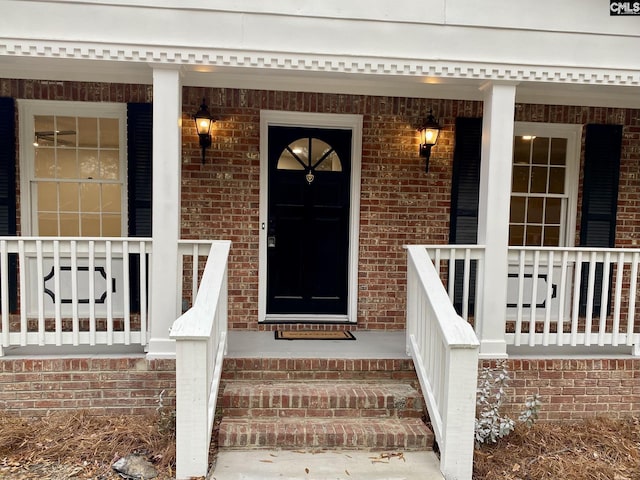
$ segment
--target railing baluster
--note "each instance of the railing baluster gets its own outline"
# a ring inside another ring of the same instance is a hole
[[[564,343],[564,309],[566,297],[567,267],[568,269],[568,251],[564,250],[562,253],[561,268],[561,278],[558,298],[559,306],[557,325],[557,331],[556,344],[561,347]]]
[[[54,302],[55,320],[55,342],[56,346],[62,346],[62,331],[61,308],[62,301],[61,280],[61,273],[62,275],[60,260],[60,245],[59,240],[53,240],[53,247],[54,275],[54,282],[55,298]]]
[[[621,306],[623,283],[623,275],[625,267],[624,259],[626,255],[622,251],[618,253],[618,259],[616,269],[615,291],[614,298],[614,307],[612,331],[612,345],[617,347],[619,343]]]
[[[25,243],[22,239],[18,241],[19,271],[19,285],[20,307],[20,346],[26,346],[27,344],[28,323],[27,320],[27,289],[26,285],[27,267],[25,251]]]
[[[547,260],[547,281],[546,283],[547,287],[545,297],[545,316],[543,334],[543,345],[548,347],[549,343],[551,316],[551,304],[553,285],[554,258],[554,254],[553,250],[549,250]]]
[[[77,245],[77,241],[73,240],[70,245],[71,265],[71,277],[72,299],[72,342],[74,346],[78,346],[80,342],[79,308],[78,295],[78,268]]]
[[[129,346],[131,343],[131,336],[130,291],[129,258],[130,253],[129,250],[129,243],[126,239],[122,245],[122,255],[123,265],[122,286],[121,286],[123,298],[124,344]]]
[[[195,299],[198,289],[198,268],[199,258],[198,243],[193,244],[192,253],[192,292],[191,305],[195,304]]]
[[[571,325],[571,337],[570,342],[571,346],[577,346],[577,341],[579,322],[579,307],[582,272],[582,251],[578,251],[577,253],[574,273],[573,288],[573,299]]]
[[[635,315],[635,310],[637,294],[637,286],[638,266],[640,262],[640,252],[634,252],[632,262],[629,295],[629,301],[626,332],[627,338],[626,345],[631,347],[634,343],[633,339],[634,337]]]
[[[38,320],[38,343],[41,347],[45,345],[45,329],[44,306],[44,282],[43,261],[42,240],[36,240],[36,256],[37,268],[36,266],[37,273],[36,277],[37,287]]]
[[[591,252],[589,263],[588,285],[587,290],[587,301],[585,325],[585,346],[591,346],[591,338],[593,315],[593,305],[595,294],[595,278],[597,265],[596,260],[596,252]]]
[[[2,324],[2,347],[10,347],[10,341],[9,298],[8,289],[9,291],[9,284],[8,280],[9,276],[8,269],[8,260],[7,241],[3,239],[0,243],[0,291],[1,295],[0,300],[1,304]]]
[[[449,297],[452,302],[454,302],[455,294],[455,288],[456,266],[456,248],[451,248],[449,252],[449,264],[448,293]]]
[[[112,302],[113,298],[112,291],[112,246],[111,241],[107,240],[105,245],[106,281],[106,296],[107,318],[106,320],[107,324],[107,345],[113,345],[113,308]]]
[[[140,261],[140,332],[140,343],[145,346],[147,342],[147,264],[145,243],[141,241],[139,244],[140,253],[139,257]],[[150,284],[148,288],[152,288]]]
[[[529,328],[529,340],[528,344],[532,347],[535,346],[536,326],[537,294],[537,288],[539,268],[539,259],[540,253],[538,249],[534,253],[534,260],[532,278],[531,300]]]
[[[606,328],[608,305],[608,296],[610,289],[610,272],[611,268],[610,259],[610,252],[606,251],[604,258],[603,266],[602,283],[600,301],[600,313],[598,333],[598,346],[604,346],[604,336],[606,332]]]
[[[470,282],[470,268],[471,262],[470,258],[471,252],[469,248],[465,249],[464,268],[463,289],[462,302],[462,318],[466,321],[468,321],[468,313]]]
[[[92,239],[89,243],[88,271],[89,275],[88,281],[89,285],[89,344],[93,347],[96,343],[96,327],[95,304],[95,243]]]
[[[522,342],[522,324],[523,320],[524,286],[525,258],[525,251],[521,250],[519,254],[518,287],[518,293],[516,317],[515,334],[514,342],[516,346],[520,346]]]

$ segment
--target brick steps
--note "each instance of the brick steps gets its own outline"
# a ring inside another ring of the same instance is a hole
[[[218,436],[218,447],[231,449],[254,448],[353,448],[374,450],[387,449],[420,450],[430,449],[433,444],[433,434],[422,421],[423,401],[419,393],[410,384],[386,380],[374,381],[353,380],[329,382],[325,381],[230,381],[226,385],[219,402],[223,415]]]

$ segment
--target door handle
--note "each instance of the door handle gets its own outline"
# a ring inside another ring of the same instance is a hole
[[[276,246],[276,237],[274,236],[268,236],[267,241],[267,247],[270,248],[275,248]]]

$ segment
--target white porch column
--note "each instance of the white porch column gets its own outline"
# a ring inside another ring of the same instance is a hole
[[[483,294],[480,309],[480,321],[476,328],[476,332],[480,340],[480,358],[497,358],[506,357],[506,347],[505,336],[508,270],[508,235],[512,170],[512,161],[515,97],[515,83],[488,83],[482,87],[484,95],[483,123],[480,180],[478,229],[478,243],[486,246],[484,268],[479,279]]]
[[[153,75],[153,197],[152,229],[153,249],[151,265],[150,300],[150,335],[148,355],[152,357],[160,357],[175,356],[175,341],[169,338],[169,330],[179,315],[176,292],[179,264],[177,245],[180,235],[181,126],[182,97],[181,72],[174,68],[154,68]]]

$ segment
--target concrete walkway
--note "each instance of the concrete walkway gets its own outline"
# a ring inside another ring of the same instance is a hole
[[[342,450],[336,451],[323,451],[316,453],[297,451],[250,450],[252,451],[219,451],[217,459],[217,463],[213,472],[209,474],[208,480],[217,480],[444,480],[438,468],[439,461],[433,452],[414,452],[394,453],[390,457],[383,453]]]

